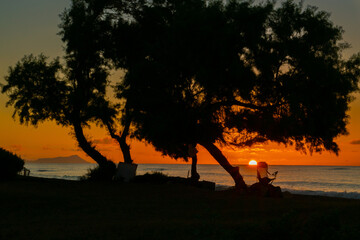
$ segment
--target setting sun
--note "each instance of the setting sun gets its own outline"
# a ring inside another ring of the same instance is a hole
[[[251,160],[251,162],[250,160],[248,164],[252,166],[256,166],[257,165],[257,161],[253,160]]]

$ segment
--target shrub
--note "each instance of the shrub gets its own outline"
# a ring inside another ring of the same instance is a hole
[[[24,160],[23,160],[18,156],[2,148],[0,148],[0,179],[8,179],[16,176],[18,172],[20,172],[23,168],[24,164]]]
[[[170,177],[167,175],[161,172],[158,172],[154,171],[156,172],[146,173],[143,175],[136,176],[133,181],[133,182],[144,183],[165,183],[169,181]]]
[[[80,180],[100,181],[111,181],[115,175],[116,171],[116,166],[113,162],[109,161],[104,165],[96,167],[88,170],[88,173],[81,177]]]

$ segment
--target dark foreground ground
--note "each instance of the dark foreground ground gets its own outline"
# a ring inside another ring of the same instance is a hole
[[[322,197],[298,196],[287,194],[281,199],[261,198],[253,196],[246,196],[234,191],[217,192],[181,185],[172,184],[118,183],[105,183],[73,182],[58,180],[29,178],[0,182],[0,240],[18,239],[203,239],[359,239],[360,233],[360,201]]]

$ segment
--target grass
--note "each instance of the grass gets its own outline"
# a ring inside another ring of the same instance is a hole
[[[287,195],[282,199],[262,198],[251,196],[246,196],[234,191],[226,191],[218,192],[177,184],[122,183],[75,182],[62,180],[30,178],[22,178],[12,181],[0,182],[0,239],[4,240],[13,239],[264,239],[356,239],[360,234],[360,200],[352,200],[311,196]]]

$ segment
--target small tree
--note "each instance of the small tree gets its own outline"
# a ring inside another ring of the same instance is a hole
[[[103,21],[98,19],[96,13],[86,15],[86,6],[79,1],[74,1],[72,11],[63,13],[63,21],[61,34],[66,45],[66,67],[62,66],[58,58],[49,63],[44,55],[34,56],[26,56],[13,67],[9,67],[9,74],[5,77],[6,83],[2,88],[2,93],[7,93],[10,99],[6,106],[13,105],[15,109],[14,116],[18,115],[21,124],[31,124],[36,126],[41,122],[48,120],[55,120],[59,125],[72,127],[77,141],[81,149],[100,165],[100,169],[111,169],[115,173],[115,165],[98,152],[91,142],[86,139],[83,130],[91,122],[105,122],[110,126],[117,113],[116,109],[105,99],[109,67],[101,56],[97,39],[95,38],[97,29],[90,28],[90,24]],[[107,115],[99,115],[105,111]]]
[[[36,126],[41,122],[48,120],[55,120],[58,125],[73,127],[74,134],[80,148],[99,164],[100,168],[114,168],[114,164],[110,164],[108,160],[104,157],[84,135],[83,128],[88,127],[90,122],[94,122],[107,129],[111,137],[118,141],[126,163],[132,163],[129,146],[126,142],[126,138],[129,134],[130,122],[123,112],[123,130],[121,134],[117,134],[116,125],[117,117],[120,112],[118,106],[112,103],[107,99],[106,92],[109,82],[109,72],[112,68],[108,60],[103,57],[103,50],[106,46],[108,30],[111,25],[110,21],[103,9],[104,3],[97,1],[73,0],[71,8],[67,10],[61,15],[62,20],[60,34],[66,46],[65,67],[60,62],[58,58],[49,63],[44,55],[35,56],[26,56],[13,67],[9,69],[9,74],[5,79],[7,83],[2,89],[2,93],[7,93],[10,99],[7,104],[15,106],[14,117],[18,114],[21,124],[31,124]]]
[[[7,93],[10,99],[7,103],[7,106],[14,105],[14,117],[18,115],[21,124],[30,124],[36,126],[40,123],[47,120],[54,120],[59,125],[72,127],[80,148],[92,158],[100,165],[105,165],[108,160],[99,153],[86,138],[83,132],[83,127],[94,117],[88,113],[92,110],[81,105],[86,101],[89,102],[94,99],[89,98],[85,99],[84,94],[81,88],[77,88],[77,81],[72,82],[65,77],[61,78],[61,73],[62,67],[57,58],[48,64],[46,56],[41,55],[37,57],[31,56],[26,56],[13,67],[9,67],[9,74],[5,79],[7,83],[2,89],[2,93]]]

